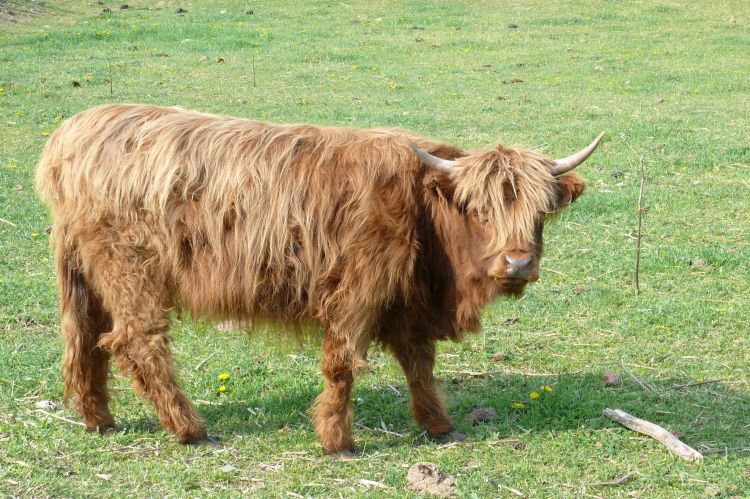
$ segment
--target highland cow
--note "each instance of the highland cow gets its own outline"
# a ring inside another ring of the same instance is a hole
[[[106,105],[85,111],[64,122],[48,141],[37,170],[36,189],[51,208],[61,302],[61,328],[65,343],[63,370],[66,400],[72,396],[87,428],[106,432],[114,427],[107,386],[110,358],[114,358],[121,372],[132,378],[134,389],[152,403],[163,426],[183,443],[208,441],[207,428],[177,383],[170,352],[168,331],[173,313],[183,310],[198,318],[317,323],[323,331],[323,390],[314,407],[315,426],[325,453],[345,453],[354,449],[350,393],[357,367],[363,364],[369,344],[376,341],[390,350],[403,368],[411,394],[412,416],[432,437],[459,440],[434,383],[435,341],[460,339],[463,332],[480,328],[480,310],[497,296],[521,294],[527,283],[538,280],[544,219],[578,198],[586,184],[572,171],[594,151],[602,135],[583,151],[561,160],[551,160],[535,151],[500,147],[487,151],[469,152],[400,130],[365,130],[296,125],[279,125],[148,105]]]

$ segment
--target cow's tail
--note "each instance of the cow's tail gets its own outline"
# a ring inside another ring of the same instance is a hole
[[[61,330],[65,345],[62,372],[64,383],[64,398],[67,403],[75,393],[79,396],[77,403],[82,412],[86,412],[84,406],[90,402],[84,398],[94,397],[99,403],[107,403],[106,387],[99,386],[108,371],[108,353],[97,346],[101,334],[111,328],[111,315],[104,309],[101,299],[86,281],[83,273],[81,257],[75,244],[66,244],[64,234],[57,236],[57,265],[59,286],[61,295]],[[60,231],[63,227],[55,227],[55,232]]]

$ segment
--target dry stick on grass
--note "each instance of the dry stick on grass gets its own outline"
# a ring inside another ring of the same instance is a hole
[[[53,414],[46,411],[42,409],[37,409],[29,412],[37,412],[56,419],[72,424],[81,426],[85,427],[86,425],[84,423]]]
[[[642,388],[649,393],[654,391],[654,387],[646,382],[641,380],[637,377],[624,366],[624,365],[621,359],[619,362],[620,367]]]
[[[10,225],[14,227],[16,227],[18,226],[14,223],[1,217],[0,218],[0,222]]]
[[[636,475],[635,471],[630,471],[618,479],[610,481],[589,483],[584,485],[591,488],[597,487],[618,486],[623,484],[628,481]]]
[[[718,383],[725,380],[725,378],[721,378],[719,379],[690,382],[686,384],[678,385],[673,385],[672,388],[674,389],[678,389],[691,387],[703,385],[707,384]]]
[[[110,97],[114,96],[113,91],[113,86],[112,65],[111,60],[108,61],[109,67],[109,73],[110,93]]]
[[[218,353],[214,352],[201,361],[194,369],[197,371],[201,369],[205,363]]]
[[[699,461],[703,459],[703,455],[699,452],[680,441],[677,437],[662,427],[650,422],[635,417],[619,409],[606,409],[602,412],[604,416],[617,422],[630,429],[648,436],[655,439],[663,445],[671,452],[683,459],[691,461]]]
[[[638,201],[638,221],[637,228],[636,251],[635,274],[635,281],[636,295],[640,295],[640,280],[639,282],[640,264],[641,238],[642,219],[643,211],[642,202],[645,179],[645,175],[643,161],[643,156],[639,157],[641,179],[640,180],[640,187]]]

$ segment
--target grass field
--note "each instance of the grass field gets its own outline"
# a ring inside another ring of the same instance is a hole
[[[750,496],[750,57],[750,12],[745,1],[698,2],[430,1],[331,2],[257,1],[134,1],[126,11],[114,2],[0,0],[0,493],[15,496],[233,496],[253,493],[268,496],[405,496],[406,469],[416,461],[430,461],[456,477],[460,497],[513,496],[512,488],[529,496],[622,496],[653,497]],[[356,436],[362,456],[354,461],[335,461],[322,456],[307,410],[322,387],[318,343],[282,345],[260,334],[250,340],[241,332],[220,333],[204,323],[177,322],[172,333],[182,383],[224,448],[181,447],[158,424],[151,408],[133,395],[126,380],[113,374],[114,408],[120,431],[105,438],[86,433],[61,400],[59,320],[54,270],[45,229],[51,222],[33,191],[34,166],[47,136],[68,116],[105,102],[149,102],[280,122],[302,122],[359,127],[398,126],[469,148],[488,148],[497,143],[539,146],[553,156],[564,156],[588,143],[600,129],[609,131],[604,143],[580,171],[590,184],[587,193],[547,230],[541,280],[519,301],[500,301],[486,310],[483,333],[440,348],[437,370],[458,429],[470,437],[462,446],[443,446],[427,441],[410,418],[403,375],[389,355],[373,351],[371,372],[362,373],[355,386]],[[700,465],[680,461],[652,440],[620,427],[600,415],[604,407],[617,407],[680,433],[686,443],[707,453]],[[647,171],[640,296],[633,289],[640,156]],[[473,425],[466,418],[473,406],[496,408],[496,420]],[[624,383],[607,389],[601,380],[606,368],[619,372]],[[655,388],[646,392],[626,375],[620,364]],[[636,475],[619,486],[596,486],[632,471]],[[713,382],[684,388],[674,387],[702,380]],[[488,358],[497,351],[507,353],[503,361]]]

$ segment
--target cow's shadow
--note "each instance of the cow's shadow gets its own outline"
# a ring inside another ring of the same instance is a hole
[[[715,382],[681,387],[697,381],[688,379],[650,381],[654,391],[644,390],[625,376],[619,386],[605,387],[601,374],[581,373],[544,377],[500,373],[482,378],[443,378],[443,388],[451,415],[459,431],[465,432],[472,441],[492,440],[518,437],[530,432],[562,433],[570,430],[612,428],[618,425],[602,416],[603,408],[620,408],[638,417],[651,421],[679,434],[684,441],[697,449],[750,447],[750,397],[745,393],[733,390],[725,383]],[[290,428],[299,430],[314,440],[309,408],[318,394],[319,381],[312,379],[294,393],[270,393],[248,402],[225,401],[219,404],[199,407],[201,415],[206,419],[211,433],[229,442],[236,435],[266,434]],[[368,450],[376,450],[428,441],[409,415],[408,392],[403,382],[395,385],[384,383],[375,387],[356,387],[353,394],[355,415],[355,440],[367,434]],[[469,415],[474,407],[493,408],[498,413],[493,420],[475,423],[470,421]],[[133,421],[135,431],[154,429],[155,424]]]

